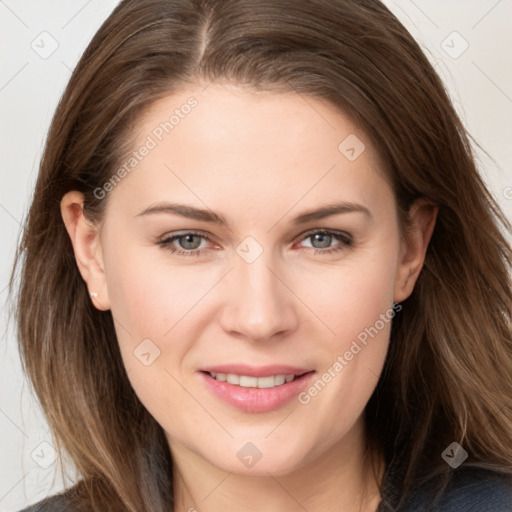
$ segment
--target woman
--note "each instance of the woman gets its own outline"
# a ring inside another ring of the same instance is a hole
[[[511,250],[503,234],[510,226],[480,179],[467,135],[431,65],[406,30],[380,1],[124,0],[97,32],[76,68],[54,117],[18,257],[21,282],[18,310],[20,348],[25,366],[60,448],[68,453],[82,476],[77,485],[29,510],[167,511],[272,510],[410,511],[415,510],[512,510],[512,421]]]

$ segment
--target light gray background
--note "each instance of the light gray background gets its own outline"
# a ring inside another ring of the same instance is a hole
[[[52,438],[21,369],[12,327],[7,330],[6,287],[21,223],[28,206],[46,133],[57,102],[79,57],[95,32],[117,3],[113,0],[0,0],[0,48],[2,65],[0,69],[1,141],[0,154],[0,300],[2,307],[1,323],[0,386],[0,512],[16,511],[62,488],[63,480],[53,459]],[[512,219],[512,146],[511,142],[512,92],[512,0],[385,0],[387,4],[421,44],[448,87],[457,109],[470,131],[493,159],[480,153],[480,167],[482,175],[508,217]],[[460,55],[467,43],[469,47]]]

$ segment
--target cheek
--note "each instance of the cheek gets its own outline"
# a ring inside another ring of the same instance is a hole
[[[139,336],[161,339],[171,330],[204,293],[200,282],[194,282],[194,273],[188,269],[168,267],[159,253],[160,249],[153,250],[147,246],[125,251],[111,262],[106,263],[107,284],[114,317],[131,334],[134,342]]]
[[[322,337],[318,337],[317,351],[321,360],[317,380],[298,399],[311,414],[324,418],[330,434],[324,441],[328,442],[347,431],[352,421],[360,415],[374,390],[386,358],[392,320],[400,309],[393,309],[393,292],[398,253],[395,246],[390,243],[376,247],[354,265],[349,266],[342,272],[333,272],[323,280],[329,285],[323,288],[324,293],[310,294],[313,309],[320,311],[322,320],[329,328]]]
[[[109,294],[116,333],[124,366],[133,389],[141,402],[151,415],[161,422],[167,418],[161,414],[172,406],[182,408],[184,396],[177,382],[183,380],[173,364],[180,361],[187,350],[187,336],[179,336],[180,343],[176,342],[176,333],[184,327],[180,320],[186,313],[192,300],[193,291],[185,283],[186,279],[178,272],[163,272],[162,267],[148,261],[147,247],[142,250],[127,250],[105,262]],[[168,403],[168,397],[173,397],[172,404]]]
[[[148,257],[149,247],[134,247],[117,254],[113,251],[108,253],[105,263],[106,278],[114,323],[123,361],[132,385],[138,394],[155,379],[163,377],[157,375],[163,368],[162,360],[168,359],[165,355],[170,349],[173,353],[173,357],[180,358],[180,351],[185,351],[187,347],[182,344],[172,343],[173,328],[186,313],[197,294],[186,282],[186,278],[182,273],[165,271]]]
[[[393,304],[394,286],[398,254],[393,244],[384,244],[367,251],[363,256],[359,255],[351,261],[346,260],[340,268],[329,267],[308,277],[306,272],[299,292],[306,298],[304,300],[325,324],[325,339],[329,341],[329,331],[334,342],[333,348],[340,350],[344,348],[347,342],[354,338],[367,327],[372,326]]]
[[[166,264],[165,254],[162,249],[153,250],[147,246],[130,248],[119,253],[109,252],[105,262],[107,282],[117,337],[124,365],[134,391],[151,414],[161,422],[164,418],[161,411],[168,411],[171,405],[180,407],[187,397],[180,385],[188,377],[182,373],[186,365],[187,355],[200,335],[201,323],[206,318],[201,307],[203,299],[218,277],[205,270],[199,271],[191,266]],[[156,388],[162,392],[155,393]]]

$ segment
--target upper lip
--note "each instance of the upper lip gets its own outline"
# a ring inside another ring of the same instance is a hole
[[[290,375],[292,374],[300,376],[313,370],[309,369],[291,366],[283,365],[250,366],[246,364],[226,364],[222,365],[210,366],[201,368],[201,371],[212,373],[220,373],[240,375],[255,377],[263,377],[279,375]]]

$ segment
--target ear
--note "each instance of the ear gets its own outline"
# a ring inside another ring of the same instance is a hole
[[[406,241],[403,242],[400,261],[396,276],[394,294],[394,301],[399,302],[403,301],[411,295],[418,277],[423,266],[427,249],[433,233],[438,211],[438,207],[424,198],[420,198],[414,202],[409,211],[410,225],[405,234]]]
[[[83,209],[84,197],[82,193],[77,191],[70,191],[63,196],[60,205],[62,218],[71,240],[78,268],[82,277],[87,284],[92,302],[97,309],[104,311],[110,309],[110,302],[106,283],[103,260],[98,227],[85,218]]]

